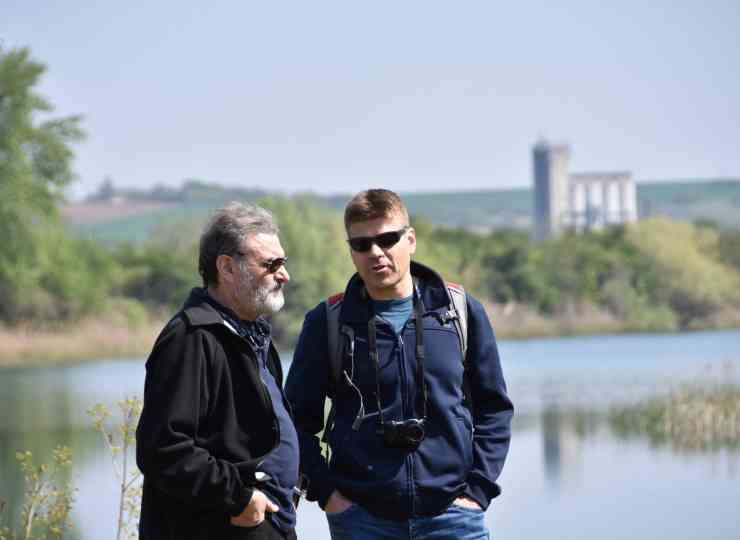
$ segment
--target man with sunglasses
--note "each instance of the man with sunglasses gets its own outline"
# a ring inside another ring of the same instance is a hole
[[[270,336],[270,326],[265,317],[278,312],[284,304],[283,287],[289,280],[285,257],[271,213],[257,206],[232,203],[216,212],[203,231],[200,241],[199,268],[204,287],[193,289],[184,305],[162,331],[146,364],[144,406],[137,432],[137,463],[144,477],[139,536],[141,540],[295,539],[295,509],[292,499],[298,478],[299,454],[297,436],[282,388],[282,366]]]
[[[482,305],[468,294],[459,311],[452,300],[451,287],[433,270],[410,260],[416,249],[416,238],[405,207],[395,192],[373,188],[356,195],[346,206],[344,218],[351,258],[357,271],[349,282],[343,295],[336,295],[307,314],[286,385],[286,393],[293,407],[301,448],[301,470],[306,479],[308,500],[317,500],[326,513],[333,540],[402,539],[488,539],[483,512],[501,491],[496,482],[508,452],[513,407],[507,395],[493,332]],[[331,450],[330,462],[322,456],[318,434],[323,430]],[[325,397],[331,398],[333,411],[324,425]],[[334,363],[341,368],[341,374],[333,377]],[[457,328],[467,328],[465,340]],[[332,340],[334,330],[341,335]]]

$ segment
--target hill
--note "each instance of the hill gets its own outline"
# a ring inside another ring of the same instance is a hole
[[[269,194],[261,190],[232,188],[190,180],[180,190],[122,191],[104,200],[93,200],[64,208],[63,215],[76,230],[105,242],[141,241],[147,238],[158,224],[204,218],[210,210],[230,200],[257,200]],[[471,230],[511,229],[528,230],[532,222],[532,192],[527,187],[518,189],[415,193],[402,193],[411,214],[424,216],[435,224],[448,227],[461,227]],[[722,228],[740,228],[740,177],[730,179],[638,182],[637,186],[638,210],[641,219],[662,215],[676,220],[713,222]],[[350,195],[321,196],[306,194],[294,197],[307,197],[322,205],[339,210],[343,208]]]

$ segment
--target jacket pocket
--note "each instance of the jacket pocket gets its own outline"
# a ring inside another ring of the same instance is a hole
[[[420,492],[444,498],[460,492],[464,486],[473,463],[472,434],[471,425],[466,418],[459,416],[455,411],[450,411],[445,417],[432,416],[428,424],[427,436],[420,446],[415,456],[415,469],[417,486]]]
[[[354,481],[378,483],[386,483],[392,481],[398,474],[404,463],[405,456],[407,452],[403,449],[389,448],[384,445],[381,436],[377,434],[377,418],[364,420],[359,430],[355,431],[349,426],[339,426],[332,434],[332,468],[341,476],[350,478]]]
[[[463,454],[465,458],[466,470],[468,471],[472,468],[473,462],[473,432],[472,423],[464,416],[455,414],[456,423],[458,428],[463,449]]]

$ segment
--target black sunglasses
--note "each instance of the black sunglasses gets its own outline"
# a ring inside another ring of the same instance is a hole
[[[348,242],[352,250],[359,252],[366,252],[370,250],[373,244],[377,244],[380,248],[385,249],[389,248],[397,244],[405,232],[411,227],[406,226],[399,230],[386,232],[373,236],[348,238]]]
[[[281,268],[286,265],[288,258],[286,257],[276,257],[278,258],[269,259],[265,261],[260,261],[258,264],[262,267],[268,270],[269,273],[276,273]],[[241,257],[245,257],[248,255],[240,251],[235,253]]]

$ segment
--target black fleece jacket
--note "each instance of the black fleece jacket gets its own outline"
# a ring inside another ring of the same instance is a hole
[[[143,410],[137,431],[137,463],[144,476],[140,529],[140,540],[230,538],[237,532],[229,523],[230,516],[239,514],[251,498],[256,481],[255,472],[265,456],[278,445],[279,428],[270,397],[261,381],[252,346],[235,332],[209,302],[205,290],[195,288],[185,304],[161,332],[146,363],[146,378]],[[277,351],[270,345],[268,367],[278,384],[282,385],[282,371]]]

